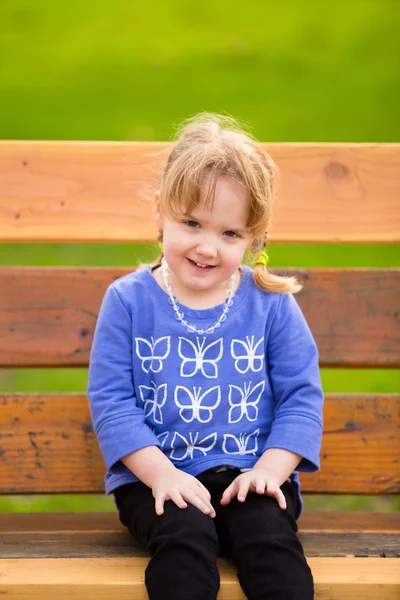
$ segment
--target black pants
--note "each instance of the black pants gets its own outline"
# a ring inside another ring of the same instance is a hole
[[[236,469],[217,473],[209,470],[197,476],[211,494],[211,501],[216,511],[216,517],[212,519],[190,504],[184,509],[180,509],[171,501],[165,502],[163,515],[158,516],[155,511],[155,502],[150,488],[140,482],[123,485],[114,492],[121,522],[149,552],[151,556],[145,575],[145,582],[150,600],[215,600],[219,587],[219,575],[216,562],[217,555],[232,557],[237,567],[241,587],[249,600],[312,600],[314,596],[312,575],[296,532],[295,507],[297,500],[293,484],[287,481],[281,487],[287,502],[287,510],[280,509],[275,498],[249,493],[243,504],[234,499],[226,506],[219,505],[222,493],[240,472]]]

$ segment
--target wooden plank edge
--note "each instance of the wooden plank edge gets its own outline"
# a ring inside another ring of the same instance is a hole
[[[0,529],[2,533],[25,534],[90,533],[105,533],[109,534],[127,532],[126,528],[120,523],[116,510],[109,511],[87,512],[64,512],[34,513],[30,512],[20,513],[0,513]],[[299,533],[322,533],[333,534],[338,533],[355,534],[359,533],[382,534],[389,533],[400,534],[400,513],[371,512],[367,511],[327,511],[309,510],[304,513],[298,522],[299,528]]]
[[[89,597],[114,598],[118,595],[119,600],[147,600],[148,596],[144,585],[144,571],[148,561],[147,557],[138,557],[133,560],[125,558],[67,559],[10,559],[0,561],[0,595],[6,595],[9,600],[29,600],[37,598],[44,600],[53,600],[56,596],[62,600],[83,600]],[[400,593],[400,573],[398,560],[389,558],[311,558],[307,560],[314,575],[316,599],[345,600],[374,600],[378,597],[382,600],[397,600]],[[237,580],[234,566],[224,559],[219,559],[221,586],[217,600],[246,600]]]

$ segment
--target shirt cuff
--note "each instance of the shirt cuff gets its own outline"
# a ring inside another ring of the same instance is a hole
[[[264,447],[263,452],[270,448],[280,448],[297,454],[303,457],[296,470],[306,472],[314,472],[320,469],[320,460],[319,456],[322,437],[322,425],[314,419],[297,414],[291,414],[277,419],[273,424],[271,432],[268,437]]]
[[[104,423],[96,433],[98,441],[106,466],[108,470],[123,457],[144,447],[155,445],[159,447],[161,446],[159,439],[147,425],[143,423],[138,423],[136,414],[134,421],[125,416],[113,419]]]

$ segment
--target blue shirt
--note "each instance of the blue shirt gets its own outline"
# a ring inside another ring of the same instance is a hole
[[[283,448],[303,457],[292,478],[297,487],[299,500],[298,517],[302,506],[297,471],[315,471],[319,469],[319,455],[321,442],[323,394],[318,365],[318,350],[306,320],[293,294],[264,292],[254,284],[251,267],[244,266],[242,279],[226,319],[213,334],[203,335],[188,331],[176,318],[168,296],[154,279],[150,267],[146,266],[116,280],[107,289],[101,305],[90,356],[88,394],[93,425],[106,466],[105,489],[107,495],[120,485],[139,480],[119,459],[146,446],[156,445],[165,453],[177,468],[195,476],[206,470],[224,465],[245,469],[251,468],[267,448]],[[216,322],[224,305],[201,310],[182,307],[187,322],[203,330]]]

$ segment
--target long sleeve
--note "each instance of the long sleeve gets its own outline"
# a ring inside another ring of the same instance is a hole
[[[269,373],[275,404],[275,416],[270,434],[264,448],[282,448],[303,456],[297,470],[311,472],[320,469],[319,455],[322,435],[322,417],[323,397],[318,362],[318,349],[305,318],[297,302],[292,294],[282,294],[269,334],[267,346],[267,357]]]
[[[92,422],[107,469],[109,469],[124,456],[143,447],[153,445],[160,446],[159,440],[146,423],[143,410],[137,405],[133,380],[132,357],[132,320],[113,283],[107,289],[100,309],[91,351],[88,380],[88,393]]]

